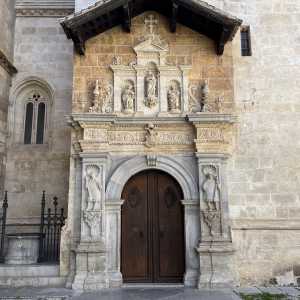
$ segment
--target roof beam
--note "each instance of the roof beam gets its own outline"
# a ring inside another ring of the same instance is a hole
[[[177,20],[179,5],[174,1],[172,1],[172,10],[170,22],[170,30],[172,33],[176,32],[177,24]]]
[[[225,45],[228,39],[229,31],[226,27],[223,27],[222,30],[219,40],[216,41],[216,52],[219,56],[223,55],[225,47]]]
[[[123,28],[126,32],[130,33],[131,31],[131,13],[129,3],[128,1],[124,6],[123,4]]]

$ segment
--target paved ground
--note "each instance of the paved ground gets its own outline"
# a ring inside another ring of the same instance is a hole
[[[223,291],[199,291],[194,289],[178,288],[127,288],[111,290],[107,290],[95,293],[81,293],[75,292],[65,289],[43,289],[22,288],[18,289],[0,289],[0,299],[18,299],[27,300],[31,299],[48,300],[66,300],[70,299],[79,300],[153,300],[198,300],[241,300],[238,296],[231,291],[221,290]]]
[[[242,293],[248,295],[255,295],[263,293],[287,295],[287,299],[297,300],[300,299],[300,288],[286,287],[261,287],[239,288],[234,291],[228,290],[200,290],[176,287],[170,287],[166,288],[161,287],[147,288],[138,287],[132,288],[127,287],[122,289],[106,290],[100,292],[86,293],[76,292],[68,289],[50,288],[0,288],[0,299],[3,300],[13,299],[24,300],[197,300],[240,300],[237,294]]]

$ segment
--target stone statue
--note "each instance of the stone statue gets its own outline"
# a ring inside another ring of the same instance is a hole
[[[202,109],[201,104],[201,100],[199,96],[199,90],[198,85],[192,84],[190,84],[189,87],[189,110],[194,113],[201,112]]]
[[[149,71],[148,74],[145,79],[146,83],[146,96],[145,105],[150,108],[154,107],[157,103],[156,91],[157,89],[157,80],[155,75],[153,71]]]
[[[134,111],[135,94],[134,85],[131,83],[127,83],[127,84],[123,91],[122,96],[122,100],[123,108],[125,113],[129,113]]]
[[[176,84],[174,82],[169,88],[167,94],[167,95],[169,110],[172,112],[178,112],[180,109],[180,90]]]
[[[111,109],[113,90],[112,85],[106,82],[102,82],[100,86],[99,80],[96,80],[95,87],[93,93],[93,98],[92,105],[89,109],[89,112],[98,113],[110,112],[112,108]]]
[[[202,190],[204,195],[204,199],[207,205],[209,211],[215,211],[219,209],[219,201],[220,187],[219,185],[217,171],[215,166],[207,166],[203,168],[203,174],[205,175],[205,179],[202,186]]]
[[[145,127],[146,133],[146,139],[145,143],[146,147],[150,148],[156,145],[157,141],[157,138],[158,134],[159,133],[155,132],[155,125],[153,124],[149,124]]]
[[[100,172],[99,167],[94,165],[89,165],[91,166],[87,166],[86,171],[85,183],[88,194],[87,204],[86,209],[87,211],[91,211],[95,210],[100,209],[100,205],[102,188],[101,183],[99,179]]]
[[[114,56],[112,62],[113,65],[121,65],[122,61],[121,57],[119,56]]]
[[[99,239],[100,235],[100,232],[101,216],[99,212],[84,211],[83,216],[84,221],[89,228],[90,230],[90,238],[92,238],[94,240]]]

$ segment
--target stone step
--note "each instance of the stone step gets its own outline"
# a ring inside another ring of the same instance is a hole
[[[4,264],[0,266],[0,287],[23,287],[27,286],[34,287],[47,287],[45,286],[54,287],[64,287],[66,280],[66,278],[59,276],[59,265],[47,265],[43,264],[29,265],[10,265]]]
[[[43,264],[27,265],[14,265],[2,264],[4,265],[0,265],[0,277],[35,277],[33,276],[40,277],[59,277],[59,265],[47,265]]]
[[[64,287],[66,282],[66,278],[64,277],[31,277],[27,276],[29,277],[0,277],[0,287],[11,287],[9,288],[26,287]]]

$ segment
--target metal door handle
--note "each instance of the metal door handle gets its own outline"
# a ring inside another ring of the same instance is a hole
[[[139,233],[140,238],[143,238],[144,236],[143,232],[141,230]]]

